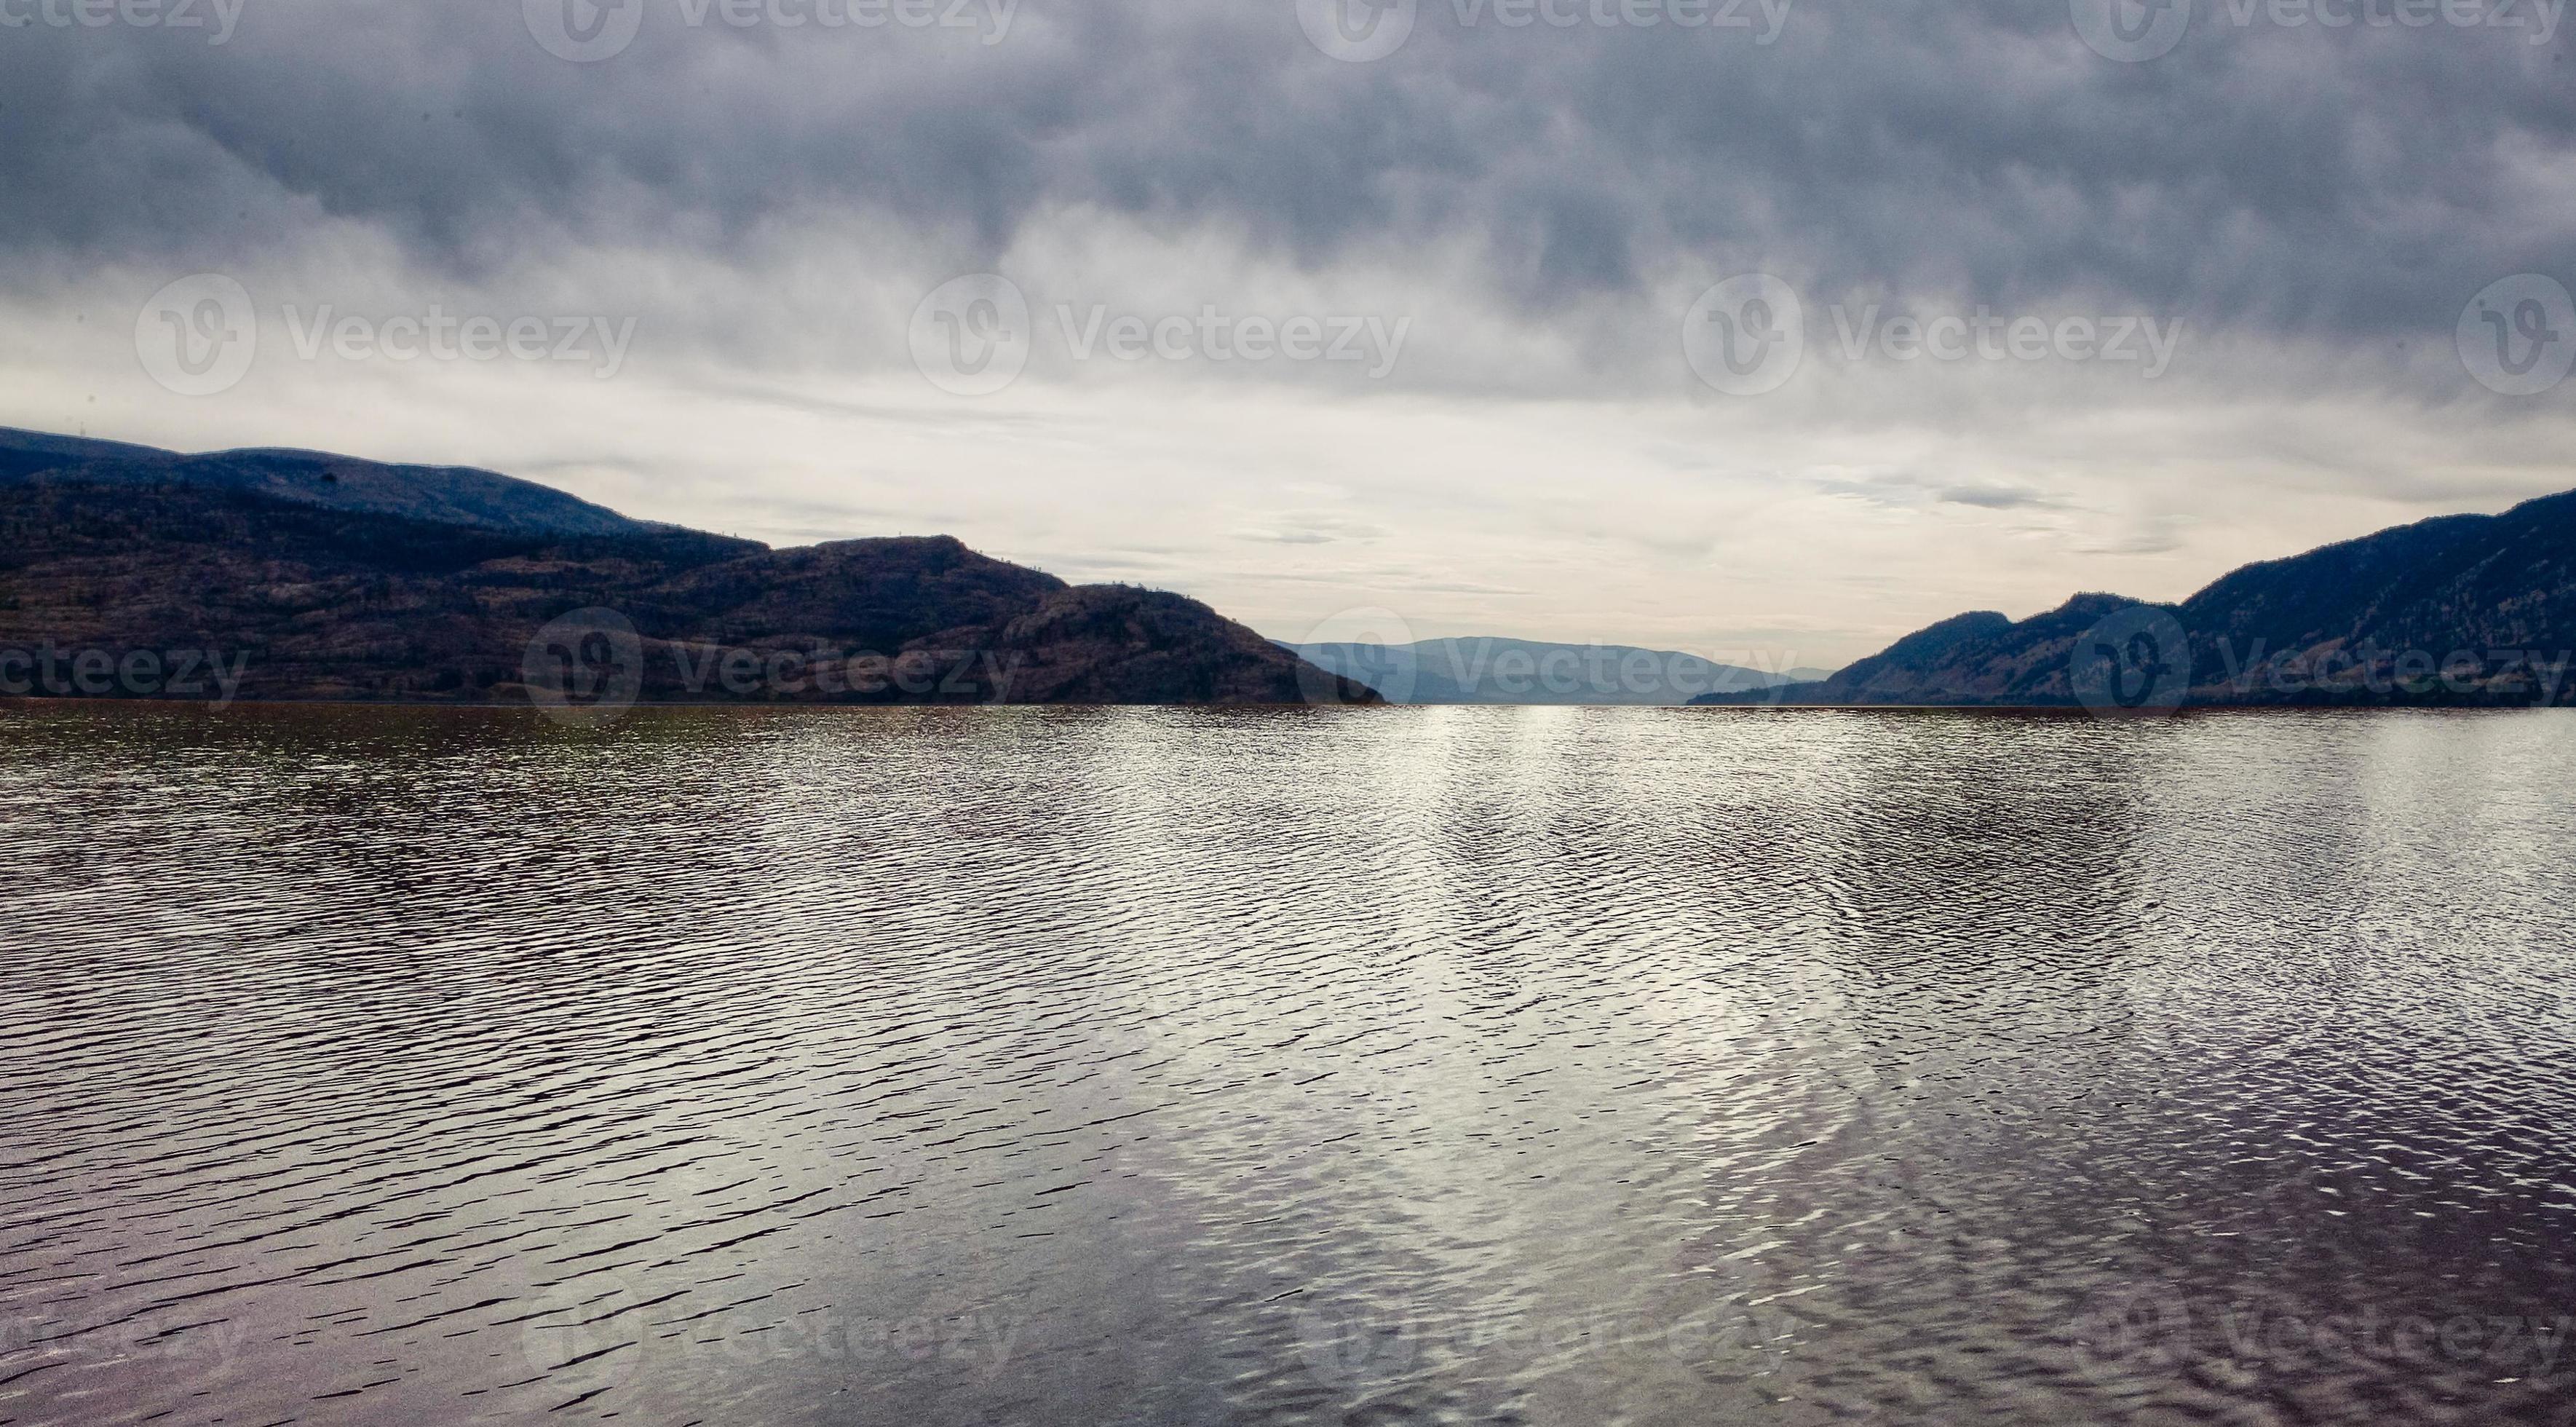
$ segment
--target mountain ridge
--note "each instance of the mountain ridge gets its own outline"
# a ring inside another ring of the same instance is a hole
[[[181,485],[235,489],[325,508],[512,529],[541,529],[563,534],[637,534],[682,528],[638,520],[548,486],[473,467],[397,464],[294,448],[246,448],[190,454],[134,444],[0,427],[0,481],[99,486]]]
[[[2527,500],[2499,514],[2438,516],[2233,570],[2178,604],[2161,604],[2091,593],[2019,622],[1989,610],[1958,615],[1915,632],[1824,680],[1760,692],[1704,696],[1696,704],[2051,706],[2422,705],[2508,706],[2576,700],[2568,674],[2576,658],[2576,491]]]
[[[244,660],[237,695],[253,700],[542,701],[606,681],[632,701],[701,702],[1290,704],[1379,702],[1373,692],[1315,668],[1194,599],[1130,586],[1082,586],[976,553],[952,537],[885,537],[785,548],[633,519],[533,483],[463,467],[394,467],[321,453],[257,450],[189,457],[147,448],[0,429],[0,694],[171,696],[118,673],[125,658],[223,650]],[[97,655],[89,674],[57,670],[50,655],[67,650]]]

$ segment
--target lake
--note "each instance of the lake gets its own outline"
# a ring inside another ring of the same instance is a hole
[[[864,1423],[2569,1421],[2576,1377],[2576,1025],[2563,1001],[2576,944],[2576,714],[2265,713],[2122,721],[1996,714],[1625,709],[648,711],[588,729],[503,710],[0,705],[0,1421]]]

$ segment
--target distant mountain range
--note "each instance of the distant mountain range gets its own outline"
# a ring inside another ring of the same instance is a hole
[[[1620,646],[1555,644],[1495,637],[1441,639],[1393,646],[1350,643],[1299,644],[1286,646],[1312,664],[1371,686],[1392,703],[1434,705],[1683,705],[1699,695],[1762,690],[1828,677],[1823,670],[1801,669],[1772,673],[1724,664],[1690,654]]]
[[[1709,704],[2087,706],[2105,709],[2205,705],[2337,705],[2520,706],[2576,703],[2576,492],[2530,501],[2502,515],[2442,517],[2238,570],[2177,605],[2154,605],[2110,595],[2083,594],[2056,610],[2018,622],[1992,612],[1964,614],[1922,630],[1824,680],[1759,692],[1714,694],[1694,701]]]
[[[390,465],[303,451],[254,450],[198,455],[0,428],[0,693],[185,696],[175,666],[226,669],[232,698],[476,701],[619,698],[653,701],[1186,704],[1378,702],[1371,691],[1319,669],[1193,599],[1125,586],[1071,586],[1051,575],[985,557],[948,538],[859,540],[791,550],[633,519],[540,485],[480,470]]]

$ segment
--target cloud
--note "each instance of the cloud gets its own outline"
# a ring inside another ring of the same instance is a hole
[[[982,28],[730,25],[726,9],[647,0],[633,45],[600,64],[566,64],[537,45],[519,5],[417,6],[390,0],[268,0],[221,46],[180,31],[28,26],[0,46],[0,242],[24,254],[244,256],[332,221],[391,236],[413,260],[451,273],[488,274],[522,263],[528,247],[677,248],[705,258],[757,253],[765,235],[835,213],[892,224],[963,265],[998,259],[1050,213],[1091,209],[1161,231],[1219,230],[1294,268],[1397,248],[1472,248],[1476,286],[1531,313],[1561,312],[1601,293],[1636,293],[1689,259],[1778,268],[1821,294],[1887,293],[2029,308],[2080,294],[2221,329],[2304,334],[2448,333],[2467,294],[2510,272],[2576,270],[2564,200],[2576,175],[2576,105],[2567,105],[2561,44],[2534,46],[2532,31],[2238,26],[2213,13],[2176,53],[2149,65],[2114,65],[2083,47],[2062,6],[1983,3],[1791,6],[1772,44],[1754,30],[1463,25],[1453,3],[1428,3],[1408,44],[1376,64],[1336,63],[1306,41],[1286,0],[1025,0],[996,44]]]
[[[1957,485],[1943,488],[1936,493],[1941,501],[1991,510],[2038,509],[2057,509],[2065,507],[2063,500],[2046,494],[2022,488],[1996,485]]]
[[[1333,60],[1306,37],[1291,0],[1022,0],[972,0],[969,27],[780,25],[810,0],[645,0],[631,45],[596,63],[567,63],[537,41],[527,1],[248,0],[230,37],[120,25],[0,28],[0,418],[188,445],[292,442],[548,473],[642,514],[791,537],[944,527],[1001,551],[1152,569],[1253,618],[1297,624],[1374,595],[1420,601],[1421,625],[1700,648],[1801,630],[1820,660],[1963,607],[2046,608],[2077,586],[2176,595],[2231,564],[2445,508],[2488,508],[2572,483],[2565,400],[2499,398],[2468,379],[2454,335],[2470,297],[2516,272],[2576,276],[2576,118],[2563,51],[2528,28],[2241,26],[2209,4],[2171,55],[2127,65],[2087,50],[2062,5],[1995,0],[1783,5],[1778,31],[1595,23],[1618,6],[1557,5],[1578,23],[1506,26],[1494,7],[1426,0],[1402,46],[1369,64]],[[379,319],[427,310],[636,318],[627,375],[588,387],[564,373],[349,364],[284,352],[286,307]],[[1838,350],[1836,319],[1880,315],[2183,324],[2170,372],[2097,361],[1912,360]],[[262,304],[260,364],[235,392],[190,403],[141,380],[127,339],[149,294],[206,269],[237,276]],[[1683,361],[1682,316],[1710,283],[1752,270],[1785,278],[1806,305],[1806,353],[1792,381],[1757,401],[1712,392]],[[1388,363],[1079,355],[1065,313],[1155,321],[1377,320],[1405,338]],[[1031,305],[1026,374],[997,396],[951,401],[922,383],[909,327],[926,293],[966,272],[1007,274]]]

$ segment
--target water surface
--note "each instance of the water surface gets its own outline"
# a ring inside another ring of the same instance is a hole
[[[2576,1372],[2576,1028],[2560,1001],[2576,939],[2576,715],[2256,714],[2132,722],[1962,714],[1637,710],[647,712],[589,731],[506,711],[0,706],[0,1422],[1218,1423],[1223,1422],[2566,1421]]]

